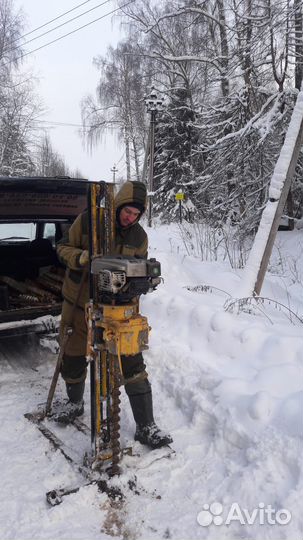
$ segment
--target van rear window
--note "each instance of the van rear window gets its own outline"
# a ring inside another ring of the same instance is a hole
[[[31,241],[35,239],[36,233],[36,224],[32,223],[14,223],[10,224],[0,224],[0,243],[6,242],[12,242]]]

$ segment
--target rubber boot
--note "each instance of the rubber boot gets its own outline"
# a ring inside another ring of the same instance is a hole
[[[142,444],[147,446],[152,449],[160,448],[173,442],[173,441],[169,434],[164,433],[155,423],[153,413],[153,409],[152,394],[150,384],[147,380],[140,382],[127,385],[125,388],[129,397],[131,407],[136,425],[136,430],[134,439]],[[134,393],[138,391],[141,393]]]
[[[85,381],[75,383],[71,384],[72,383],[66,383],[66,389],[69,400],[73,403],[78,403],[82,401],[83,403],[83,398],[85,386]]]
[[[68,424],[73,422],[75,418],[84,414],[84,403],[83,398],[85,386],[85,381],[74,383],[66,383],[66,389],[69,400],[61,406],[61,410],[57,410],[52,416],[53,420],[59,423],[64,424]]]

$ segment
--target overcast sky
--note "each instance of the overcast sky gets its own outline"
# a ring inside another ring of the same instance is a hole
[[[100,54],[104,55],[108,46],[116,44],[120,37],[119,22],[113,22],[113,15],[109,15],[83,29],[25,57],[23,61],[25,67],[31,67],[38,79],[37,89],[47,111],[42,119],[46,121],[74,124],[81,124],[80,100],[88,93],[94,94],[98,80],[98,73],[92,62],[94,57]],[[47,128],[54,148],[65,160],[70,169],[80,169],[84,177],[94,180],[111,180],[112,176],[111,168],[116,164],[119,171],[118,175],[123,174],[124,170],[123,150],[116,141],[114,135],[108,134],[90,155],[84,148],[76,127],[64,126],[66,127],[53,126]],[[47,2],[39,0],[14,0],[15,9],[22,8],[26,19],[25,34],[81,4],[84,0],[52,0]],[[108,2],[87,14],[38,39],[24,45],[24,52],[31,51],[85,24],[114,10],[118,5],[110,0]],[[102,0],[90,0],[79,8],[30,35],[25,37],[24,41],[32,39],[58,25],[100,4]]]

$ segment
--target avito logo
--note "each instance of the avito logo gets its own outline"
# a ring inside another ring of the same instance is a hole
[[[241,508],[239,504],[235,502],[228,508],[226,518],[223,518],[222,514],[224,509],[222,504],[218,502],[213,502],[212,504],[203,504],[203,510],[198,514],[197,518],[198,524],[204,527],[213,524],[217,526],[224,524],[229,525],[233,522],[237,522],[243,525],[253,525],[254,523],[274,525],[287,525],[291,520],[291,512],[288,510],[283,508],[277,510],[270,505],[266,505],[262,502],[259,503],[257,507],[250,510],[246,508]]]

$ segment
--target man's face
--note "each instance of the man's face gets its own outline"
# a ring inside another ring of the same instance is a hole
[[[130,206],[125,206],[125,208],[124,206],[120,212],[119,219],[119,220],[122,227],[127,227],[133,224],[138,218],[140,214],[140,212],[137,208]]]

